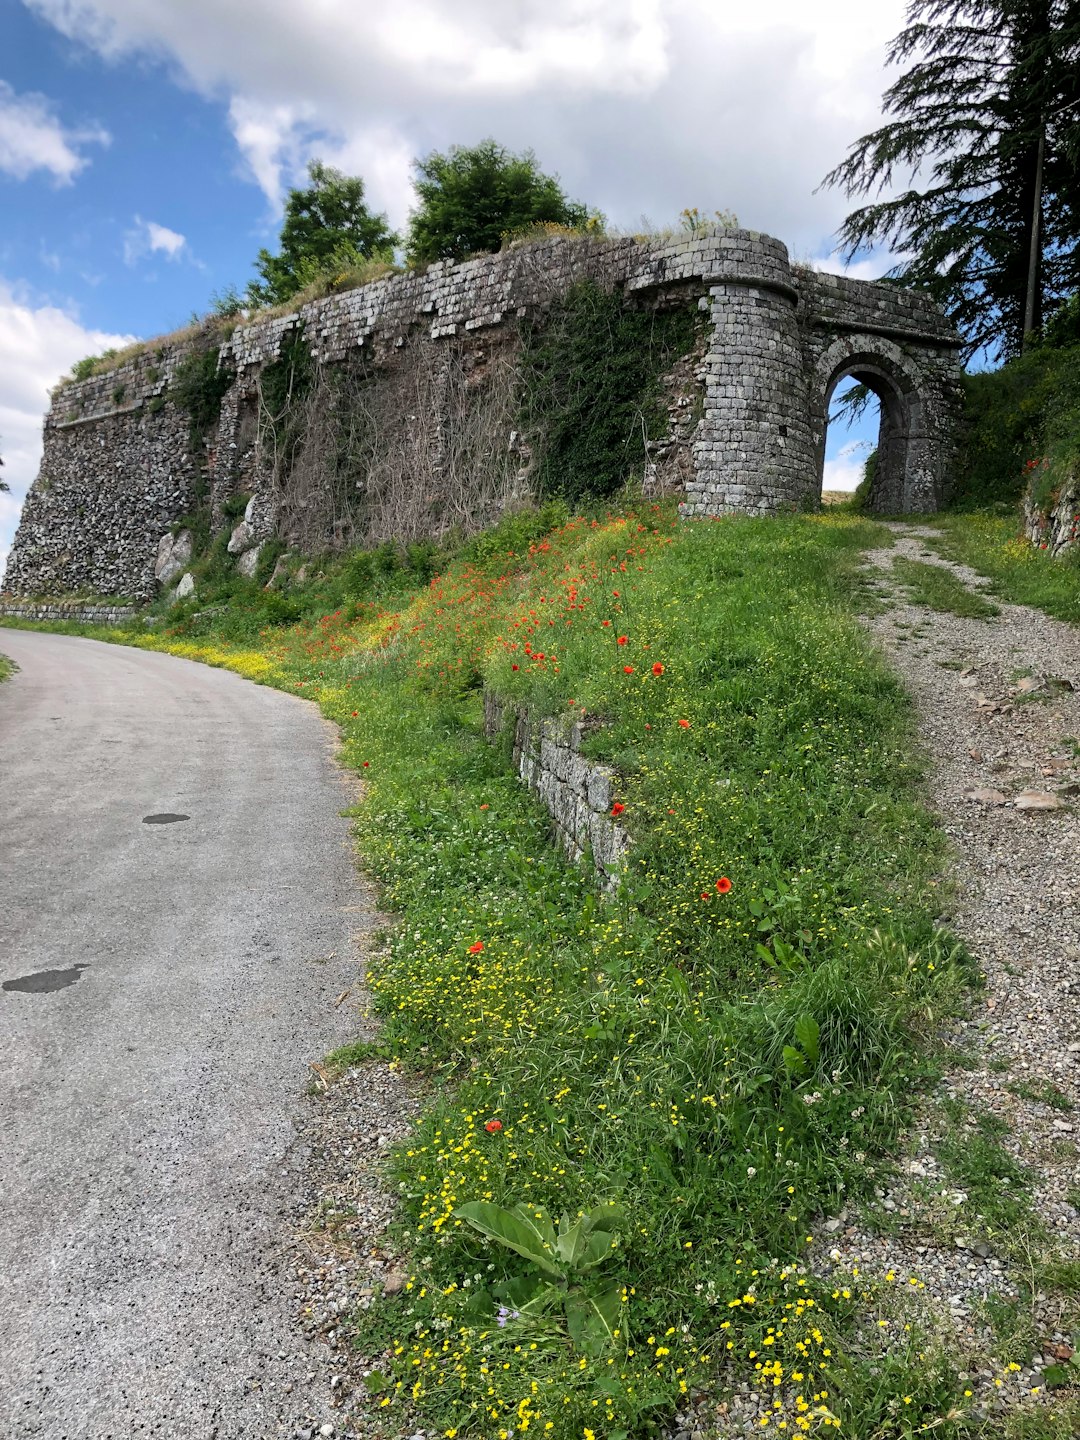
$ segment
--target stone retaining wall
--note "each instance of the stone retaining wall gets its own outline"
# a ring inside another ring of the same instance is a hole
[[[116,625],[130,620],[140,613],[136,607],[104,603],[58,602],[25,603],[0,600],[0,616],[31,621],[68,621],[104,625]]]
[[[616,823],[610,812],[617,797],[615,772],[582,756],[579,749],[588,726],[564,718],[535,718],[526,707],[508,705],[486,690],[484,697],[484,730],[489,739],[496,740],[509,725],[513,727],[513,764],[523,782],[541,798],[552,818],[556,837],[563,850],[576,862],[588,852],[605,889],[615,888],[631,841],[623,828]]]

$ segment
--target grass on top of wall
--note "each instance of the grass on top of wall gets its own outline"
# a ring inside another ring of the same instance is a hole
[[[401,922],[371,966],[370,985],[384,1020],[382,1052],[431,1076],[430,1105],[388,1163],[403,1204],[394,1239],[409,1269],[404,1289],[342,1322],[372,1364],[372,1400],[396,1431],[501,1440],[529,1431],[556,1440],[622,1440],[661,1433],[676,1414],[738,1386],[757,1429],[863,1437],[1020,1435],[1000,1413],[1010,1376],[956,1355],[909,1309],[918,1276],[836,1276],[811,1239],[815,1223],[879,1184],[928,1068],[936,1022],[959,1005],[969,967],[935,924],[942,841],[921,803],[922,773],[908,698],[859,625],[862,550],[881,541],[880,528],[848,514],[679,525],[666,507],[570,520],[526,536],[520,517],[473,541],[430,583],[347,603],[315,620],[246,640],[181,624],[136,642],[218,663],[317,701],[344,732],[344,757],[366,781],[355,819],[361,855]],[[602,897],[587,867],[573,867],[550,845],[548,816],[511,773],[508,752],[481,737],[481,686],[546,712],[603,719],[588,748],[617,771],[616,814],[634,843],[618,894]],[[1023,1435],[1066,1437],[1071,1423],[1040,1409]]]
[[[990,510],[926,517],[941,532],[941,539],[931,542],[946,558],[965,564],[991,580],[991,593],[1009,602],[1035,607],[1054,617],[1075,624],[1080,622],[1080,548],[1056,560],[1021,534],[1017,513],[1012,506]]]

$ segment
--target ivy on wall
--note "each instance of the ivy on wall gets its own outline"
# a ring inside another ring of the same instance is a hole
[[[629,306],[622,294],[586,280],[574,286],[551,312],[525,332],[521,371],[525,428],[531,437],[536,457],[534,483],[539,497],[560,497],[570,503],[610,497],[643,471],[647,456],[646,441],[663,437],[668,423],[659,383],[662,375],[693,346],[701,318],[689,305],[664,311]]]
[[[203,451],[209,434],[218,421],[222,400],[235,378],[230,370],[220,365],[220,347],[213,345],[204,347],[196,346],[177,366],[169,386],[169,396],[176,405],[188,414],[193,448],[198,452]]]

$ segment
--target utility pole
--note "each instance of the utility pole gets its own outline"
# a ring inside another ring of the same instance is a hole
[[[1034,198],[1031,230],[1023,331],[1021,348],[1024,352],[1029,348],[1035,331],[1036,294],[1041,245],[1041,211],[1046,122],[1042,122],[1038,140]]]
[[[1029,258],[1021,351],[1028,351],[1035,331],[1036,292],[1041,251],[1041,214],[1046,130],[1051,120],[1080,105],[1080,99],[1050,112],[1040,126],[1037,151],[1035,186],[1029,253]]]

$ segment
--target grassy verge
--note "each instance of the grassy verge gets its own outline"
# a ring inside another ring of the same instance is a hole
[[[0,654],[0,683],[8,679],[15,672],[16,668],[15,663],[7,656]]]
[[[758,1428],[884,1437],[1013,1433],[983,1426],[959,1359],[906,1312],[901,1281],[823,1281],[810,1264],[813,1220],[873,1192],[925,1074],[936,1020],[959,1004],[963,958],[933,930],[941,841],[920,802],[920,771],[909,702],[852,613],[864,602],[859,555],[881,537],[873,524],[843,515],[675,526],[667,511],[565,522],[544,535],[518,519],[475,541],[432,583],[377,600],[358,598],[317,621],[243,640],[192,616],[166,634],[116,636],[223,665],[314,699],[343,727],[346,758],[367,781],[355,821],[362,854],[401,921],[369,977],[385,1021],[384,1052],[432,1074],[434,1101],[390,1163],[404,1206],[396,1240],[409,1262],[408,1284],[351,1321],[380,1408],[434,1434],[502,1440],[527,1429],[556,1440],[619,1440],[655,1432],[702,1393],[744,1387],[743,1409]],[[480,688],[485,682],[511,701],[604,720],[588,744],[620,776],[616,802],[634,843],[631,865],[613,898],[551,849],[546,815],[510,774],[507,754],[480,736]]]
[[[896,555],[892,563],[892,571],[903,586],[912,602],[938,612],[949,613],[968,618],[988,618],[1000,613],[999,608],[968,588],[950,571],[941,566]]]
[[[993,593],[1010,602],[1035,607],[1056,618],[1080,624],[1080,553],[1064,559],[1053,559],[1019,535],[1015,511],[1006,512],[988,511],[930,517],[928,521],[941,530],[941,541],[931,542],[947,558],[964,563],[991,580]]]

